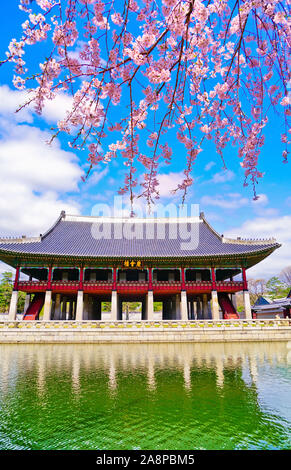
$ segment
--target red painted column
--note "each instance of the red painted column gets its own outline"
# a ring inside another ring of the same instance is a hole
[[[83,290],[83,284],[84,272],[84,268],[82,267],[81,266],[80,271],[79,287],[79,290]]]
[[[20,273],[20,268],[21,267],[17,266],[16,271],[14,282],[13,290],[18,290],[18,285]]]
[[[48,290],[51,290],[52,273],[52,266],[49,267],[48,277],[48,281],[47,286],[48,286]]]
[[[242,271],[243,283],[243,288],[244,290],[248,290],[247,280],[246,275],[246,271],[244,267],[242,267]]]
[[[185,270],[182,266],[181,271],[182,286],[181,284],[182,290],[184,290],[186,289],[185,280]]]
[[[216,290],[216,284],[215,269],[213,266],[211,269],[211,274],[212,286],[212,290]]]
[[[152,269],[150,266],[148,269],[149,278],[148,282],[148,286],[149,290],[153,290],[152,277]]]
[[[113,267],[113,290],[115,291],[117,288],[117,268],[115,267]]]

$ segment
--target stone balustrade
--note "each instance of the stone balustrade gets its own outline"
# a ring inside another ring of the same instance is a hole
[[[46,343],[86,344],[91,343],[121,343],[125,344],[134,343],[167,343],[171,342],[204,343],[219,342],[223,343],[230,342],[291,341],[291,320],[287,319],[279,320],[224,320],[214,321],[208,320],[186,321],[94,321],[24,321],[0,322],[0,343],[25,343],[29,344]]]
[[[92,320],[74,321],[76,320],[62,320],[58,321],[54,320],[46,321],[41,320],[33,321],[0,321],[0,328],[38,328],[42,329],[51,328],[70,328],[74,329],[79,328],[108,328],[112,329],[129,328],[158,328],[162,329],[171,328],[179,329],[192,328],[204,329],[215,328],[220,330],[232,328],[237,329],[249,329],[260,328],[258,329],[270,328],[274,329],[287,327],[291,329],[291,319],[258,319],[248,320],[244,319],[220,320],[166,320],[152,321],[146,320],[132,321],[128,320],[116,321]]]

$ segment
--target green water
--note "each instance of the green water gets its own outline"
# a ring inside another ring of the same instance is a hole
[[[214,344],[108,345],[0,345],[0,449],[220,449],[291,449],[291,343],[281,343],[241,344]]]

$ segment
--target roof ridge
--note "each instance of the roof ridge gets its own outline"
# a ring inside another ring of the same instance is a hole
[[[41,241],[41,237],[27,237],[23,235],[22,237],[8,237],[0,238],[0,244],[23,243],[28,243],[39,242]]]
[[[169,221],[172,223],[189,223],[193,222],[198,223],[202,221],[199,216],[179,217],[146,217],[112,216],[93,216],[75,215],[65,214],[64,221],[79,222],[91,222],[98,221],[102,222],[106,221],[114,223],[152,223],[150,222],[159,223],[168,223]]]
[[[42,235],[41,236],[41,240],[48,236],[61,221],[62,220],[66,218],[66,212],[63,210],[62,210],[59,217],[58,218],[52,226]]]
[[[276,244],[277,240],[273,237],[269,239],[250,239],[238,237],[236,238],[222,237],[222,243],[228,243],[246,245],[263,245]]]

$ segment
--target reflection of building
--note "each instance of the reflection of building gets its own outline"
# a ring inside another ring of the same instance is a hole
[[[271,300],[266,298],[267,297],[260,296],[255,303],[252,308],[253,316],[257,318],[271,318],[277,315],[285,318],[287,317],[291,318],[291,289],[286,298],[283,298]]]
[[[103,320],[101,304],[105,301],[111,301],[111,320],[121,320],[122,303],[128,301],[142,302],[141,319],[154,320],[154,301],[163,302],[162,319],[219,319],[219,306],[225,318],[237,318],[234,296],[236,292],[244,291],[245,316],[251,319],[251,309],[245,270],[258,263],[280,246],[275,240],[255,240],[229,239],[219,235],[206,221],[202,212],[199,217],[176,219],[170,218],[148,219],[128,219],[69,216],[62,212],[58,220],[45,234],[35,238],[5,239],[0,240],[0,259],[17,269],[9,315],[10,320],[15,320],[18,290],[28,293],[24,320],[34,320],[41,317],[45,320]],[[241,275],[241,280],[234,280],[236,275]],[[22,280],[25,273],[27,280]]]

